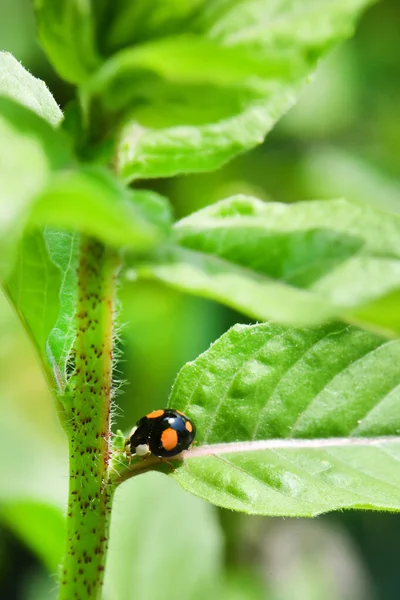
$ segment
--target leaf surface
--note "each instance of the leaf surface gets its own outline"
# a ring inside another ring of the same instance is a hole
[[[136,251],[144,251],[153,247],[165,236],[169,229],[170,216],[169,205],[165,198],[153,192],[144,190],[129,190],[105,169],[93,167],[81,167],[74,170],[65,170],[52,176],[48,183],[37,196],[32,207],[29,225],[41,225],[45,224],[73,231],[79,231],[93,236],[107,244],[117,247],[125,246]]]
[[[8,97],[26,106],[54,126],[59,124],[63,116],[61,111],[54,98],[44,82],[30,74],[18,61],[13,55],[7,52],[0,52],[0,94]]]
[[[336,324],[306,329],[292,329],[270,324],[250,326],[235,326],[194,361],[183,367],[173,387],[169,405],[188,414],[196,423],[199,447],[187,452],[184,464],[172,474],[184,488],[218,505],[255,514],[298,516],[310,516],[341,508],[400,510],[400,480],[398,464],[400,457],[400,374],[399,369],[400,341],[388,342],[377,336],[353,327]]]
[[[42,189],[49,179],[51,173],[72,163],[72,158],[67,140],[59,131],[55,131],[52,126],[33,112],[24,106],[7,97],[0,97],[0,137],[2,142],[0,149],[0,179],[2,183],[0,194],[0,227],[1,241],[0,272],[4,272],[12,262],[12,254],[15,247],[14,243],[26,223],[30,205],[36,194]]]
[[[3,283],[6,292],[9,298],[35,346],[52,388],[56,384],[59,389],[63,387],[66,376],[65,369],[68,356],[75,335],[74,312],[76,303],[77,283],[77,265],[78,235],[52,229],[44,229],[25,233],[18,245],[17,257],[14,267]]]
[[[100,99],[107,111],[116,112],[123,125],[117,155],[117,166],[124,179],[148,178],[215,169],[236,155],[262,142],[266,134],[295,101],[301,88],[315,68],[318,60],[335,44],[352,33],[357,16],[370,0],[327,0],[317,3],[312,0],[302,1],[300,9],[297,1],[247,0],[243,2],[217,0],[210,2],[175,3],[167,7],[158,1],[151,11],[143,2],[130,6],[123,1],[114,8],[110,29],[111,46],[124,47],[101,66],[83,86],[84,94]]]
[[[169,206],[163,198],[150,191],[127,190],[105,171],[94,169],[83,169],[60,172],[54,175],[35,200],[27,228],[17,246],[15,263],[4,280],[4,286],[10,299],[36,346],[46,371],[62,390],[66,380],[66,364],[75,334],[75,312],[77,288],[78,232],[84,232],[118,248],[125,247],[136,252],[146,252],[158,243],[169,231]]]
[[[169,204],[161,197],[149,191],[129,191],[114,177],[104,169],[88,168],[73,168],[74,162],[66,137],[29,109],[9,98],[3,97],[0,101],[0,132],[2,140],[0,152],[0,176],[2,183],[0,195],[0,230],[2,234],[0,261],[0,272],[6,292],[36,347],[52,387],[62,388],[65,382],[66,363],[74,335],[74,310],[76,291],[77,232],[84,232],[116,247],[126,246],[138,252],[147,251],[169,233]]]
[[[166,35],[171,35],[178,32],[189,29],[191,21],[195,18],[198,12],[205,4],[207,0],[175,0],[167,3],[163,0],[153,0],[151,5],[145,0],[137,0],[133,3],[129,0],[116,0],[106,9],[98,13],[108,16],[107,28],[104,28],[104,39],[106,48],[110,51],[132,44]]]
[[[278,203],[266,203],[251,197],[237,196],[217,203],[179,221],[174,228],[174,247],[168,246],[153,264],[145,264],[138,271],[144,277],[154,276],[180,289],[223,302],[255,318],[263,320],[269,319],[292,324],[314,323],[339,316],[396,334],[400,331],[400,322],[397,309],[397,297],[400,290],[400,218],[373,207],[349,203],[343,200],[303,202],[290,205]]]
[[[91,0],[60,0],[55,3],[51,0],[34,0],[38,29],[39,39],[51,62],[60,76],[71,83],[75,84],[81,81],[95,68],[99,61],[95,40],[95,25]]]

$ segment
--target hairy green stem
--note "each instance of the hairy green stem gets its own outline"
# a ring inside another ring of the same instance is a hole
[[[106,555],[111,506],[114,487],[110,482],[109,471],[110,449],[110,413],[111,407],[115,281],[118,264],[118,258],[114,252],[93,239],[83,236],[81,240],[78,276],[78,293],[76,318],[77,334],[73,354],[73,372],[70,378],[65,401],[70,458],[70,476],[67,524],[67,546],[61,573],[59,600],[96,600],[100,597]]]

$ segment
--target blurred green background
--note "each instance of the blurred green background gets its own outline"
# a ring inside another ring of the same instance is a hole
[[[106,600],[174,600],[209,597],[230,600],[398,600],[400,586],[399,556],[400,515],[348,512],[326,515],[312,521],[250,517],[217,509],[188,495],[162,475],[147,475],[124,485],[117,493],[112,526],[112,537],[107,577]],[[345,196],[353,200],[378,202],[383,197],[400,197],[400,72],[399,1],[387,0],[372,7],[363,18],[354,38],[337,49],[321,67],[299,103],[281,122],[261,147],[235,160],[218,172],[146,183],[172,199],[177,218],[233,193],[250,193],[262,198],[289,202]],[[61,514],[67,495],[67,448],[39,364],[20,324],[4,297],[0,296],[0,598],[10,600],[36,600],[56,597],[56,571],[63,544],[63,521]],[[158,285],[123,281],[120,288],[121,358],[118,375],[123,382],[116,400],[115,426],[127,430],[145,411],[164,406],[177,371],[186,361],[194,358],[233,323],[247,321],[243,316],[213,303],[185,296]],[[71,89],[56,77],[35,40],[35,27],[30,0],[0,0],[0,48],[12,52],[34,75],[45,79],[62,108],[71,97]],[[137,595],[130,592],[134,583]]]

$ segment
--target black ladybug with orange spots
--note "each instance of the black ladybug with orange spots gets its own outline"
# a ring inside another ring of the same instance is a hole
[[[145,456],[151,453],[157,457],[166,458],[174,456],[189,448],[195,438],[196,430],[194,423],[180,411],[171,409],[156,410],[141,418],[137,423],[135,428],[131,431],[127,444],[130,448],[130,452],[139,456]]]

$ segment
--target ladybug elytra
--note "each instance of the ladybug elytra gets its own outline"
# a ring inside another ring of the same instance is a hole
[[[144,416],[137,422],[136,426],[131,432],[127,441],[131,454],[135,454],[138,456],[145,456],[150,453],[158,457],[163,458],[173,457],[188,449],[195,438],[196,430],[194,423],[185,415],[181,411],[170,409],[156,410]]]

